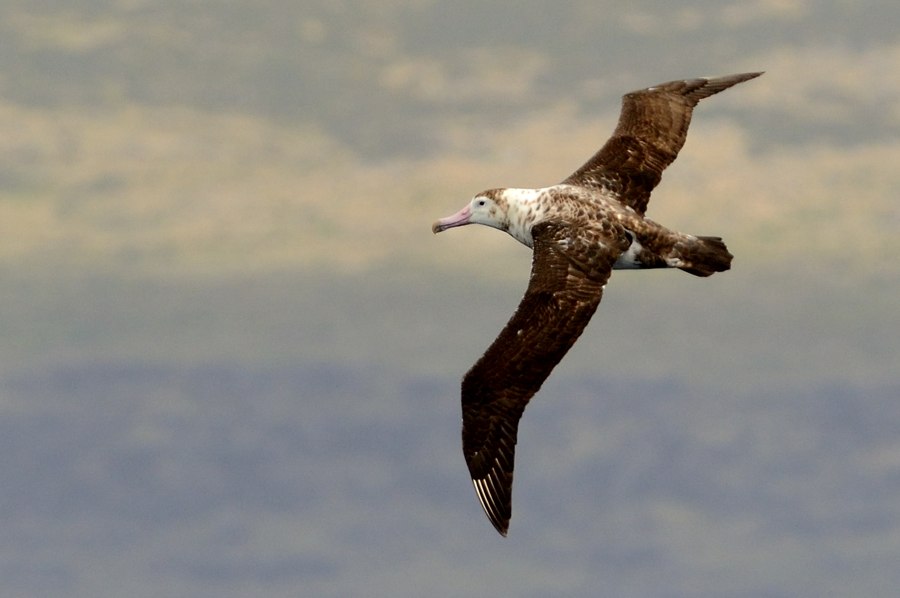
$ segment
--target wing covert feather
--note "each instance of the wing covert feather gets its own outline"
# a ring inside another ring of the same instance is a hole
[[[623,231],[614,239],[599,231],[587,230],[560,223],[544,223],[534,227],[534,257],[529,285],[515,313],[494,342],[464,377],[462,387],[463,451],[477,494],[486,513],[498,532],[505,536],[511,515],[511,493],[518,422],[528,402],[583,331],[600,302],[602,291],[617,257],[629,245]]]
[[[763,73],[745,73],[721,77],[673,81],[626,94],[623,98],[619,121],[611,137],[598,152],[563,182],[567,184],[603,189],[617,196],[622,202],[641,214],[645,213],[651,192],[660,181],[664,169],[674,161],[685,142],[694,107],[703,99],[744,81],[757,77]]]

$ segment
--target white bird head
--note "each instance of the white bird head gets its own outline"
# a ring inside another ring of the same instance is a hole
[[[435,234],[450,228],[472,224],[480,224],[488,226],[507,232],[509,227],[508,204],[505,200],[500,190],[490,190],[478,194],[465,206],[455,214],[438,220],[432,225],[432,230]]]

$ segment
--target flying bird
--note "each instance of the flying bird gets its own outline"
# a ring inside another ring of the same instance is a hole
[[[581,334],[599,304],[605,286],[613,269],[677,268],[702,278],[729,269],[732,257],[720,237],[689,235],[669,229],[644,217],[651,192],[660,181],[663,170],[673,162],[685,142],[693,110],[699,101],[763,73],[755,72],[720,77],[671,81],[624,95],[619,121],[610,139],[587,162],[561,183],[543,188],[494,188],[479,193],[456,214],[437,220],[432,227],[434,233],[469,224],[481,224],[504,231],[533,250],[531,275],[525,294],[505,328],[464,377],[461,384],[463,453],[480,503],[497,532],[506,537],[511,516],[511,498],[518,423],[527,404]]]

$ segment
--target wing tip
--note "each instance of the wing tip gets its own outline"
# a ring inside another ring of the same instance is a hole
[[[736,85],[758,77],[766,73],[763,71],[754,71],[720,76],[701,76],[696,78],[677,80],[662,83],[626,94],[626,97],[648,92],[674,93],[689,98],[694,106],[702,99],[718,93]]]
[[[476,494],[483,509],[489,520],[498,533],[503,537],[507,537],[510,519],[511,515],[508,511],[508,507],[504,509],[495,491],[491,486],[491,481],[488,477],[482,478],[473,478],[472,481]]]
[[[765,71],[756,71],[750,72],[741,73],[718,77],[713,77],[707,78],[707,81],[714,82],[718,80],[728,84],[730,86],[753,79],[765,74]]]

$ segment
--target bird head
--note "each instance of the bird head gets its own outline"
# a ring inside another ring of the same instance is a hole
[[[455,214],[438,220],[432,225],[432,230],[435,234],[450,228],[472,224],[480,224],[488,226],[504,231],[508,231],[509,223],[507,211],[507,205],[499,190],[490,190],[478,194],[465,206]]]

